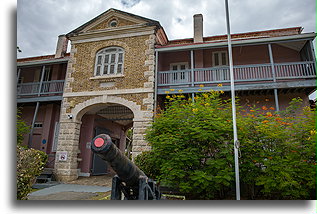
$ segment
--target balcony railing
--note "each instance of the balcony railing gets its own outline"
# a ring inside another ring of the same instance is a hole
[[[271,64],[240,65],[234,67],[234,74],[235,82],[245,82],[268,81],[276,81],[286,79],[314,78],[316,78],[316,73],[315,62],[306,61],[304,62],[280,63],[274,63],[274,73]],[[225,65],[225,67],[197,68],[193,69],[193,72],[191,69],[175,71],[162,71],[158,72],[158,86],[193,85],[197,84],[218,83],[223,83],[230,82],[229,67]]]
[[[56,80],[52,81],[48,81],[38,82],[22,83],[17,85],[17,95],[20,96],[38,96],[45,95],[58,94],[63,93],[64,80]]]

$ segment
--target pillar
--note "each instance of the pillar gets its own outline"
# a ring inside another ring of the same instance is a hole
[[[74,122],[72,121],[68,122],[64,121],[60,123],[60,129],[59,133],[57,150],[55,160],[55,174],[58,181],[69,181],[74,180],[78,178],[78,153],[80,152],[79,147],[79,139],[81,122]]]

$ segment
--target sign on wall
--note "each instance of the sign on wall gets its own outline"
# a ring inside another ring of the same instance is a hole
[[[58,155],[58,161],[67,161],[67,157],[68,153],[67,151],[63,152],[65,151],[61,152],[59,152]]]

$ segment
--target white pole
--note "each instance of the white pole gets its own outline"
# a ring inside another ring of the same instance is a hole
[[[228,0],[225,0],[226,14],[227,33],[228,37],[228,47],[229,59],[230,79],[231,89],[232,109],[233,128],[234,142],[234,151],[235,169],[236,189],[236,200],[240,200],[240,191],[239,172],[239,168],[238,149],[239,145],[237,133],[236,120],[235,96],[234,81],[233,67],[232,50],[231,41],[230,28],[229,17]]]

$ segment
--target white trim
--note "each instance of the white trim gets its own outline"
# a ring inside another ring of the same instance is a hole
[[[108,95],[115,95],[126,94],[145,93],[154,93],[154,90],[151,88],[137,88],[135,89],[126,89],[112,90],[96,91],[92,91],[74,92],[64,93],[63,96],[63,98],[70,97],[91,96],[95,96]]]
[[[150,31],[139,32],[131,33],[116,35],[106,36],[94,38],[83,39],[79,40],[74,40],[73,39],[72,44],[75,44],[87,42],[93,42],[106,40],[115,39],[130,37],[138,36],[149,35],[154,34],[154,30],[150,30]]]
[[[115,76],[119,75],[122,76],[124,72],[124,58],[125,52],[124,48],[116,46],[112,46],[101,49],[97,52],[95,56],[95,60],[94,77],[102,77]],[[118,62],[119,56],[121,53],[122,55],[122,62]],[[119,73],[118,72],[118,67],[119,63],[121,65],[121,69]],[[113,72],[115,73],[110,74],[111,68],[113,65]],[[99,75],[97,75],[97,71],[98,67],[100,68],[99,73]],[[102,64],[98,64],[98,59],[101,57],[100,61],[101,63]],[[108,56],[108,59],[106,63],[105,61],[105,57]],[[114,62],[110,62],[113,57],[114,55]],[[105,66],[106,65],[108,66],[106,71],[104,70]],[[110,52],[108,51],[111,50]]]

